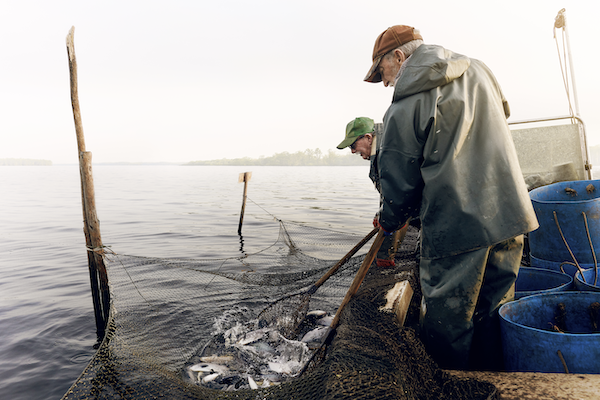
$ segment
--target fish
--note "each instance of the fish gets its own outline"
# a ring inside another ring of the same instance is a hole
[[[242,338],[237,341],[237,344],[244,345],[250,344],[260,340],[264,338],[265,334],[267,334],[270,329],[268,328],[263,328],[253,331],[247,332]]]
[[[325,326],[330,326],[332,322],[334,317],[332,316],[325,316],[327,317],[320,318],[317,322],[317,324]]]
[[[284,337],[276,326],[259,327],[258,320],[237,321],[233,318],[227,319],[220,319],[213,336],[198,355],[192,357],[187,368],[187,374],[192,376],[192,382],[211,389],[227,391],[243,389],[258,389],[280,384],[296,376],[306,362],[310,359],[312,352],[308,344],[320,341],[328,329],[322,325],[330,325],[332,318],[327,312],[320,310],[311,310],[295,338]]]
[[[233,361],[234,360],[234,356],[232,355],[214,356],[215,355],[211,356],[200,357],[200,361],[204,362],[205,363],[210,363],[221,364],[225,365]]]
[[[212,373],[214,374],[207,375],[202,378],[202,383],[206,383],[214,381],[217,377],[221,375],[221,373]]]
[[[278,373],[289,375],[293,375],[300,371],[302,364],[298,362],[294,361],[289,361],[287,362],[269,362],[268,365],[271,370]]]
[[[314,310],[307,312],[306,316],[307,315],[309,317],[313,316],[317,318],[321,318],[328,314],[326,313],[328,312],[321,310]]]
[[[327,327],[320,327],[312,330],[308,332],[302,337],[301,342],[307,343],[319,341],[322,339],[326,332],[327,331]]]
[[[210,373],[217,373],[215,372],[223,373],[229,370],[226,366],[218,364],[206,363],[200,363],[198,364],[193,365],[188,369],[195,372]]]
[[[258,385],[257,384],[251,376],[248,376],[248,382],[250,386],[251,389],[254,390],[258,389]]]

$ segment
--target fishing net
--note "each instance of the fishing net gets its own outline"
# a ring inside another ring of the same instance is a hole
[[[260,324],[259,314],[276,300],[294,293],[301,293],[310,287],[363,237],[358,235],[308,227],[279,221],[279,237],[271,246],[258,252],[230,258],[209,260],[149,258],[114,254],[106,257],[111,291],[111,316],[106,335],[93,359],[62,399],[154,399],[158,398],[183,399],[496,399],[496,388],[489,383],[454,377],[439,369],[426,353],[413,328],[417,322],[418,307],[414,301],[409,310],[405,327],[400,327],[392,314],[378,311],[385,303],[385,294],[397,281],[408,280],[419,298],[415,251],[418,229],[410,227],[396,258],[396,266],[383,268],[372,266],[359,291],[343,311],[334,339],[306,371],[299,375],[299,367],[318,350],[318,340],[302,342],[307,333],[323,331],[317,322],[334,314],[365,255],[354,256],[311,295],[302,297],[305,304],[298,304],[306,320],[284,335]],[[257,358],[261,351],[274,353],[275,347],[283,352],[277,354],[279,362],[262,363]],[[219,353],[227,345],[238,352]],[[283,319],[290,309],[279,309]],[[286,363],[281,362],[284,352],[288,353]],[[232,374],[234,362],[238,364],[238,370]]]

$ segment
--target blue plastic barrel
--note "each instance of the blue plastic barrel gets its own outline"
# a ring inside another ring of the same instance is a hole
[[[592,269],[587,269],[583,271],[583,276],[585,279],[585,283],[582,278],[582,274],[578,271],[576,275],[574,280],[577,290],[586,291],[591,291],[600,292],[600,267],[597,271],[598,275],[597,279],[594,272],[594,268],[590,268]]]
[[[528,296],[536,294],[569,290],[572,288],[573,278],[567,274],[545,269],[525,267],[521,267],[519,270],[518,276],[515,283],[515,300]]]
[[[587,236],[583,214],[585,213],[593,246],[600,246],[600,180],[583,180],[581,181],[572,181],[560,182],[538,188],[531,191],[530,196],[540,227],[536,230],[529,233],[529,243],[531,254],[536,257],[545,260],[556,261],[573,260],[560,234],[554,218],[554,211],[565,239],[579,263],[590,264],[594,263],[592,253]],[[596,251],[597,258],[600,253]]]
[[[600,301],[600,292],[577,292],[571,291],[540,294],[526,297],[504,304],[499,310],[505,368],[508,371],[563,373],[566,365],[570,373],[600,373],[600,331],[594,331],[589,311],[590,305]],[[560,302],[565,306],[566,333],[555,331],[552,326],[556,324],[555,313]],[[559,351],[564,361],[562,363]]]
[[[573,278],[578,271],[576,266],[569,264],[563,264],[561,269],[561,262],[555,261],[551,261],[538,258],[530,254],[530,261],[531,267],[540,268],[546,269],[558,272],[563,272],[567,274]],[[580,262],[580,267],[585,270],[594,266],[594,264],[581,264]]]

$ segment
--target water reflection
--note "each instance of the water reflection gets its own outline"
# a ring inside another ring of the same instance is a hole
[[[239,247],[239,249],[241,253],[245,256],[247,256],[247,255],[244,250],[244,242],[243,235],[239,234],[240,249]]]

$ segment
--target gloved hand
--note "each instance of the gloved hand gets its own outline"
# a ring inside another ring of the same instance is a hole
[[[376,214],[373,220],[373,226],[376,228],[381,228],[383,231],[385,236],[389,236],[393,234],[394,232],[395,231],[389,232],[387,231],[380,225],[379,220],[379,214]]]
[[[376,261],[376,265],[379,267],[393,267],[395,266],[395,262],[393,260],[385,259],[381,259],[377,258]]]

